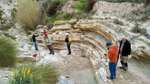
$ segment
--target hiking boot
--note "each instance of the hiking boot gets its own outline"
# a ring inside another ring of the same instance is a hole
[[[113,79],[116,79],[116,76],[114,76]]]
[[[129,70],[125,68],[122,70],[126,71]]]
[[[124,67],[119,67],[119,69],[124,69]]]
[[[112,81],[114,79],[111,79],[108,75],[107,78],[108,79]]]

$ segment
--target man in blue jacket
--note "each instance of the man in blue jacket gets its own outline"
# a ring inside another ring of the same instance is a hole
[[[123,71],[127,71],[128,67],[128,62],[127,64],[128,57],[131,53],[131,46],[130,42],[126,39],[127,38],[123,36],[121,42],[120,43],[119,52],[122,66],[118,68],[125,70]]]

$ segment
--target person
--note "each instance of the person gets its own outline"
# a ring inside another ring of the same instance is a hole
[[[112,80],[116,78],[116,64],[118,56],[118,54],[119,50],[117,46],[113,45],[112,44],[111,42],[107,42],[106,45],[107,49],[109,50],[108,53],[107,57],[109,60],[109,66],[110,76],[107,77],[107,79]]]
[[[35,50],[39,51],[38,48],[37,42],[36,41],[36,37],[40,36],[39,35],[35,35],[35,33],[33,33],[32,38],[35,46]]]
[[[49,54],[54,54],[53,48],[52,45],[51,38],[47,36],[45,37],[46,39],[45,38],[46,42],[46,43],[50,52]]]
[[[44,32],[44,36],[47,37],[47,33],[45,29]]]
[[[125,70],[123,71],[127,71],[128,67],[127,61],[128,59],[128,55],[132,54],[131,53],[131,46],[130,42],[126,39],[127,38],[123,36],[121,41],[120,42],[119,52],[122,66],[118,68]]]
[[[65,41],[67,44],[68,51],[68,55],[72,54],[71,53],[71,49],[70,48],[72,39],[69,37],[68,33],[66,33],[66,36]]]

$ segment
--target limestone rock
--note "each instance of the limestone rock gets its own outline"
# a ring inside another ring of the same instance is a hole
[[[101,77],[103,80],[104,81],[106,82],[107,80],[106,76],[107,78],[107,73],[105,69],[102,67],[98,70],[100,71]]]
[[[78,20],[76,19],[70,19],[72,20],[68,20],[56,21],[54,22],[54,26],[58,25],[69,24],[74,23]]]
[[[55,84],[76,84],[72,81],[67,79],[65,76],[61,75],[59,79],[59,82]]]
[[[40,29],[44,27],[43,25],[39,25],[35,28]]]

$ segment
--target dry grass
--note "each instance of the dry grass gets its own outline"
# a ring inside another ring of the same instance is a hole
[[[36,0],[17,0],[18,4],[17,17],[17,18],[21,24],[25,29],[26,31],[32,29],[30,30],[34,30],[37,24],[40,22],[41,14],[40,8]]]
[[[55,66],[53,65],[40,66],[36,66],[32,64],[28,65],[25,65],[25,68],[30,68],[31,69],[31,73],[33,76],[33,84],[56,84],[58,81],[59,74]],[[17,68],[19,69],[23,68],[21,67]]]

